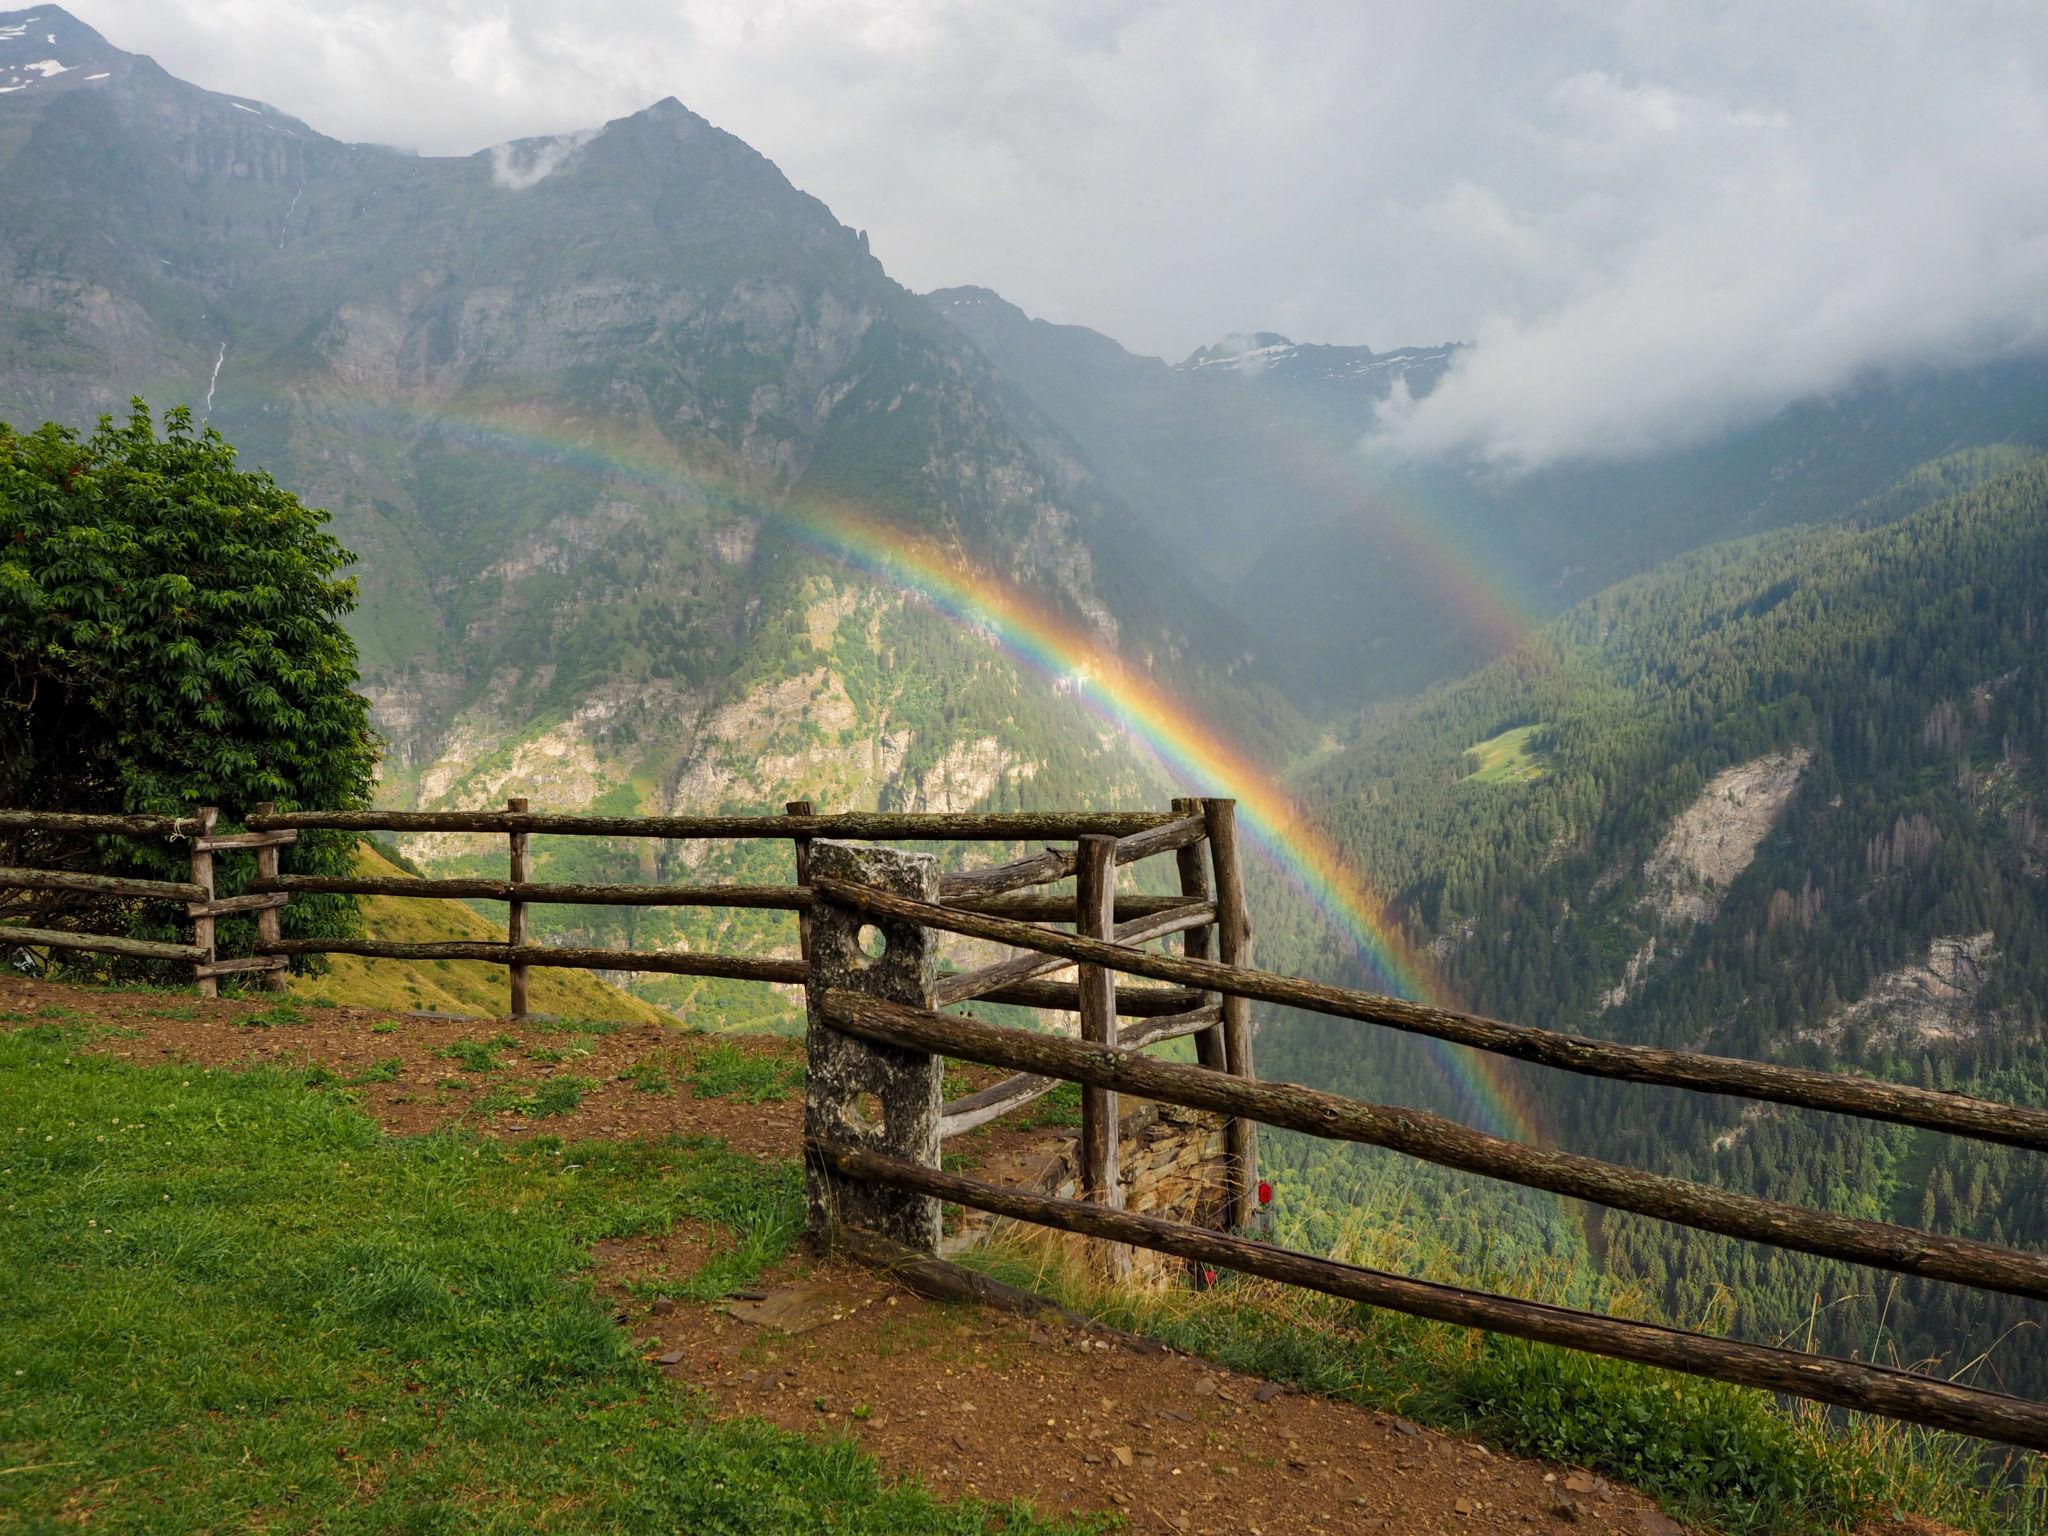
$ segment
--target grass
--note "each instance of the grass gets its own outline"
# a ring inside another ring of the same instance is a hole
[[[298,1001],[288,995],[280,998],[269,1008],[242,1016],[237,1022],[246,1027],[262,1028],[297,1025],[306,1022],[306,1015]]]
[[[1503,784],[1535,782],[1547,777],[1550,771],[1550,756],[1540,746],[1550,727],[1541,723],[1513,727],[1467,749],[1465,755],[1469,770],[1465,783],[1471,784]]]
[[[750,1054],[729,1043],[716,1043],[703,1050],[692,1063],[689,1080],[696,1098],[724,1099],[753,1104],[783,1100],[804,1081],[802,1065],[766,1056]]]
[[[433,1053],[439,1058],[454,1061],[466,1072],[485,1073],[497,1071],[501,1065],[497,1057],[497,1052],[515,1043],[509,1036],[500,1035],[486,1041],[464,1039],[451,1042]]]
[[[2048,1530],[2048,1482],[2023,1453],[1990,1467],[1978,1442],[1860,1415],[1838,1416],[1804,1405],[1788,1411],[1765,1393],[1352,1304],[1245,1276],[1228,1275],[1208,1290],[1108,1288],[1085,1272],[1067,1249],[1026,1237],[963,1254],[966,1262],[1101,1320],[1243,1371],[1483,1439],[1516,1454],[1591,1467],[1654,1496],[1680,1517],[1738,1536],[1820,1536],[1896,1510],[1925,1514],[1989,1536],[2039,1536]],[[1370,1265],[1375,1254],[1347,1255]]]
[[[598,1085],[592,1078],[564,1074],[535,1084],[509,1083],[495,1089],[477,1102],[478,1112],[491,1113],[509,1110],[530,1118],[545,1118],[569,1113],[579,1107],[585,1094]]]
[[[581,1278],[593,1241],[661,1231],[680,1219],[716,1224],[733,1246],[691,1285],[728,1287],[786,1250],[801,1220],[800,1177],[703,1141],[565,1147],[550,1137],[512,1148],[459,1132],[390,1140],[348,1103],[274,1069],[228,1072],[137,1066],[76,1054],[78,1029],[39,1023],[0,1038],[0,1391],[1,1526],[162,1533],[245,1531],[352,1533],[689,1531],[706,1535],[1080,1532],[1010,1507],[941,1502],[917,1486],[889,1486],[851,1444],[813,1442],[749,1421],[714,1421],[688,1389],[640,1360]]]

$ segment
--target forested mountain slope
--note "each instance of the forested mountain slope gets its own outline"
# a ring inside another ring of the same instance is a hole
[[[1999,450],[1929,464],[1845,520],[1709,547],[1598,595],[1473,676],[1367,718],[1357,741],[1300,786],[1362,865],[1378,873],[1454,996],[1475,1009],[1546,1026],[1745,1057],[1804,1063],[2047,1103],[2048,952],[2048,463]],[[1927,1134],[1705,1096],[1606,1085],[1502,1065],[1472,1076],[1412,1043],[1357,1029],[1278,1024],[1261,1045],[1265,1068],[1329,1086],[1426,1102],[1481,1120],[1516,1102],[1540,1133],[1576,1149],[1795,1201],[2029,1245],[2048,1242],[2040,1159]],[[1770,1339],[1811,1326],[1824,1346],[1961,1365],[2040,1310],[1932,1284],[1911,1284],[1626,1217],[1586,1215],[1587,1252],[1670,1314]],[[2004,1339],[1990,1369],[2025,1391],[2048,1388],[2048,1351],[2037,1328]],[[1289,960],[1316,968],[1341,962],[1310,947]],[[1914,500],[1979,483],[1912,511]]]

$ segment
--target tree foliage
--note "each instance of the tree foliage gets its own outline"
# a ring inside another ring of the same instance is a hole
[[[289,807],[339,808],[367,804],[378,756],[366,701],[357,691],[357,650],[341,623],[356,601],[353,583],[337,574],[351,557],[324,528],[326,513],[307,507],[263,472],[238,469],[233,448],[181,408],[166,414],[161,435],[139,399],[124,425],[105,418],[88,438],[53,423],[24,434],[0,425],[0,804],[22,808],[186,814],[203,805],[220,806],[229,822],[261,800]],[[9,861],[183,876],[183,847],[122,838],[56,840],[18,840]],[[136,932],[170,932],[183,918],[164,909],[55,911],[44,896],[34,917],[125,921]],[[346,902],[295,900],[286,911],[288,930],[330,934],[351,924]],[[349,839],[309,833],[295,852],[294,867],[311,872],[345,871]],[[247,877],[239,859],[221,869],[224,892]],[[226,949],[246,923],[223,924]]]

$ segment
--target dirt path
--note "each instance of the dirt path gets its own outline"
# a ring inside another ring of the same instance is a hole
[[[871,1270],[797,1255],[753,1291],[712,1306],[658,1299],[662,1287],[691,1275],[711,1250],[708,1233],[683,1227],[661,1238],[603,1246],[597,1280],[651,1360],[706,1391],[722,1412],[752,1415],[806,1434],[848,1435],[887,1469],[922,1476],[937,1493],[1025,1499],[1050,1512],[1118,1511],[1134,1532],[1393,1533],[1590,1530],[1665,1536],[1682,1530],[1639,1496],[1583,1472],[1506,1457],[1394,1418],[1218,1370],[1189,1357],[1106,1334],[918,1299]],[[0,1028],[79,1014],[104,1031],[92,1049],[142,1064],[176,1060],[221,1067],[263,1062],[327,1068],[395,1135],[464,1120],[493,1135],[638,1138],[710,1133],[759,1158],[794,1157],[800,1128],[800,1096],[750,1104],[697,1094],[690,1079],[707,1052],[722,1048],[772,1074],[799,1065],[793,1042],[715,1038],[637,1024],[602,1033],[336,1009],[302,1009],[302,1021],[264,1024],[267,1002],[208,1002],[176,994],[89,991],[0,978]],[[579,1080],[580,1103],[546,1119],[489,1104],[567,1076]],[[490,1071],[465,1070],[478,1043],[496,1064]]]

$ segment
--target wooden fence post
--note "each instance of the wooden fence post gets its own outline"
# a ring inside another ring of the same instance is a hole
[[[219,817],[218,808],[206,807],[198,810],[196,818],[199,825],[192,838],[191,881],[203,890],[202,904],[209,906],[215,899],[213,851],[202,846],[203,841],[212,836]],[[218,997],[218,981],[212,974],[198,974],[215,964],[215,920],[210,912],[193,917],[193,942],[204,954],[195,966],[197,990],[202,997]]]
[[[1203,803],[1216,890],[1218,957],[1225,965],[1252,966],[1252,935],[1236,836],[1234,799],[1210,798]],[[1256,1125],[1242,1117],[1232,1117],[1225,1128],[1230,1180],[1230,1227],[1246,1230],[1256,1217]],[[1225,994],[1222,1005],[1226,1071],[1247,1081],[1255,1078],[1248,999]]]
[[[515,1020],[526,1018],[529,1012],[529,966],[513,962],[509,967],[510,991],[510,1015]],[[529,834],[522,830],[508,833],[509,855],[509,879],[514,885],[529,881],[528,857]],[[508,944],[517,947],[529,943],[526,902],[514,900],[508,904]],[[508,812],[525,813],[530,806],[526,797],[509,797],[506,802]]]
[[[822,901],[811,910],[807,982],[807,1059],[805,1134],[811,1140],[878,1150],[933,1167],[939,1165],[943,1062],[934,1054],[856,1039],[827,1023],[822,1007],[826,993],[840,988],[924,1009],[936,1006],[937,938],[920,924],[896,920],[871,921],[851,909]],[[936,1252],[941,1230],[940,1205],[934,1198],[838,1177],[818,1158],[809,1158],[806,1173],[809,1232],[823,1237],[836,1225],[882,1233],[926,1255]],[[807,874],[872,886],[927,903],[939,900],[938,864],[934,855],[820,840],[808,849]]]
[[[1175,850],[1182,897],[1189,902],[1206,902],[1210,900],[1210,886],[1201,845],[1192,845]],[[1223,1026],[1219,1024],[1195,1036],[1198,1064],[1213,1070],[1228,1070]],[[1183,955],[1205,960],[1213,958],[1214,930],[1210,925],[1188,930],[1183,937]],[[1203,802],[1198,798],[1176,798],[1171,807],[1178,816],[1203,814]],[[1205,1003],[1215,1001],[1212,993],[1204,996]]]
[[[275,946],[282,939],[280,910],[275,905],[258,908],[256,916],[260,948],[268,954],[268,946]],[[257,874],[260,881],[276,881],[280,874],[280,846],[274,842],[256,848]],[[263,972],[263,987],[270,992],[284,992],[287,986],[287,971],[281,967]],[[254,809],[258,814],[267,815],[276,811],[274,802],[259,802]]]
[[[1079,1170],[1084,1199],[1113,1208],[1123,1207],[1119,1162],[1119,1104],[1115,1092],[1097,1087],[1083,1086]],[[1113,937],[1117,838],[1089,835],[1078,840],[1076,852],[1076,931],[1086,937],[1105,939]],[[1089,1043],[1114,1046],[1119,1041],[1115,1002],[1115,973],[1102,966],[1082,964],[1078,969],[1081,1038]],[[1106,1270],[1112,1280],[1129,1274],[1130,1252],[1124,1244],[1106,1244]]]
[[[793,839],[795,883],[800,887],[809,883],[812,840],[805,835]],[[811,950],[811,918],[808,910],[799,908],[798,915],[800,957],[808,964]],[[786,801],[785,810],[786,815],[807,817],[814,814],[814,803],[807,799]]]

